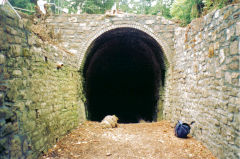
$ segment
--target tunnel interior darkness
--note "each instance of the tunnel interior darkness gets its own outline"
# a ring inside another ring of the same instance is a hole
[[[163,51],[157,41],[144,32],[133,28],[117,28],[104,33],[100,36],[92,43],[87,52],[87,55],[83,69],[84,85],[84,90],[87,100],[86,104],[88,115],[88,119],[94,121],[100,121],[107,115],[116,115],[121,123],[135,123],[142,119],[146,121],[155,121],[157,116],[157,106],[159,95],[159,88],[164,86],[165,67]]]

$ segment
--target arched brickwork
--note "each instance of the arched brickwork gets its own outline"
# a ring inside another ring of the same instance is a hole
[[[79,67],[80,67],[84,64],[84,60],[89,49],[91,49],[93,43],[98,37],[107,32],[114,29],[120,28],[124,28],[128,27],[129,28],[133,28],[141,31],[148,34],[150,36],[158,42],[162,49],[165,57],[166,57],[167,61],[166,60],[167,65],[171,66],[172,60],[171,55],[172,57],[172,51],[169,47],[166,41],[161,37],[156,34],[151,28],[146,25],[143,25],[139,23],[133,22],[128,22],[125,21],[121,22],[117,23],[119,24],[109,25],[110,24],[104,25],[94,32],[87,37],[89,37],[87,41],[86,42],[82,44],[81,52],[82,52],[79,57]]]
[[[83,54],[83,59],[81,68],[85,87],[84,90],[87,99],[88,119],[100,121],[105,115],[111,114],[115,114],[122,120],[119,122],[138,122],[139,119],[144,119],[148,121],[156,121],[158,117],[157,112],[159,112],[158,105],[159,95],[159,91],[164,85],[167,59],[164,54],[162,48],[157,40],[153,38],[154,34],[148,30],[142,31],[139,29],[133,28],[132,25],[120,25],[112,27],[106,28],[103,33],[99,33],[87,42],[85,51],[85,58]],[[110,75],[109,72],[113,72]],[[101,88],[98,86],[104,86]],[[127,97],[133,97],[130,99]]]

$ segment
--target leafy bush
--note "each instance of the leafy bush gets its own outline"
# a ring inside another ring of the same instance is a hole
[[[34,0],[9,0],[9,2],[10,2],[12,6],[20,8],[29,10],[29,11],[34,12],[35,11],[34,7],[35,5],[33,1]],[[30,12],[26,12],[28,13]]]
[[[164,1],[161,0],[157,2],[155,6],[154,6],[149,10],[149,14],[155,15],[159,14],[165,17],[166,18],[171,19],[169,18],[173,18],[172,17],[170,13],[170,6],[172,2],[171,1],[169,5],[162,2]]]
[[[188,24],[194,19],[203,15],[204,14],[206,14],[212,10],[215,9],[221,8],[227,5],[232,3],[235,0],[175,0],[173,4],[171,6],[170,13],[174,20],[175,19],[180,20],[182,26],[184,26]]]
[[[175,19],[180,20],[182,25],[184,25],[188,24],[194,19],[200,16],[202,12],[202,10],[203,4],[201,0],[175,0],[175,1],[172,5],[170,9],[170,13],[174,20]]]
[[[209,10],[211,10],[217,8],[221,8],[233,2],[233,0],[203,0],[204,8],[206,11]]]

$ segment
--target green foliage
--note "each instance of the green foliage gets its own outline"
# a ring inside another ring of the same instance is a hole
[[[131,7],[130,9],[129,4],[127,0],[121,0],[120,6],[120,10],[123,10],[121,11],[130,13],[131,11]],[[130,2],[131,2],[131,1],[130,0]]]
[[[78,9],[81,9],[82,8],[85,1],[86,0],[73,0],[70,6],[71,9],[69,10],[73,13],[76,13]]]
[[[112,0],[103,0],[101,1],[97,0],[93,0],[91,1],[87,1],[83,4],[82,8],[83,12],[91,14],[102,14],[106,12],[104,11],[111,9],[112,5],[113,7],[114,1]]]
[[[200,16],[202,12],[202,8],[203,4],[201,0],[176,0],[172,5],[170,10],[171,16],[175,19],[180,20],[182,25],[184,25],[188,24],[194,19]]]
[[[30,11],[35,11],[34,8],[35,5],[33,0],[9,0],[9,2],[10,2],[12,6],[20,8],[29,10]]]
[[[81,9],[82,14],[83,13],[94,14],[102,14],[106,12],[106,10],[110,10],[113,6],[115,2],[116,3],[118,8],[123,12],[141,14],[149,14],[150,10],[152,6],[151,1],[153,0],[142,0],[138,1],[134,0],[101,0],[103,1],[95,0],[72,0],[72,5],[70,6],[74,9],[71,9],[76,12],[77,10]]]
[[[201,16],[204,12],[205,14],[214,9],[218,9],[223,7],[233,2],[233,0],[175,0],[175,1],[172,5],[170,10],[171,16],[175,19],[180,20],[181,24],[182,25],[184,26],[188,24],[194,19]]]
[[[72,6],[72,12],[75,12],[80,9],[82,10],[82,13],[95,14],[102,14],[106,12],[104,11],[111,9],[111,8],[114,4],[114,0],[101,0],[103,1],[95,0],[73,0],[72,3],[71,8]]]
[[[127,1],[129,0],[121,0],[120,3],[120,10],[122,10],[124,12],[128,13],[143,14],[146,12],[144,11],[149,9],[147,7],[143,7],[144,0],[143,0],[139,2],[137,2],[133,0]]]
[[[144,13],[145,14],[149,14],[152,7],[152,3],[151,2],[153,1],[149,0],[142,0],[142,5]],[[140,0],[140,2],[141,2],[141,1]]]
[[[123,12],[139,14],[157,14],[159,9],[155,6],[157,5],[153,5],[153,0],[137,0],[139,1],[133,0],[120,0],[119,2],[120,10],[124,11]],[[156,2],[159,1],[163,1],[161,0],[157,0]]]
[[[65,12],[67,10],[68,13],[75,13],[76,11],[77,10],[73,7],[72,6],[71,1],[61,0],[48,0],[48,3],[54,4],[56,5],[51,5],[51,9],[54,14],[59,14]]]
[[[233,2],[233,0],[203,0],[204,5],[204,9],[207,10],[211,10],[217,8],[221,8]]]
[[[168,2],[170,3],[164,3],[164,1],[162,0],[158,0],[156,4],[157,5],[155,5],[151,8],[149,13],[153,15],[155,15],[159,14],[165,17],[166,18],[170,19],[172,17],[170,13],[170,7],[173,2],[173,0],[169,0]]]

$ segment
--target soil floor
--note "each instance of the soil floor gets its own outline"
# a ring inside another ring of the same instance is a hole
[[[39,159],[215,159],[211,152],[198,141],[191,137],[185,139],[177,138],[174,134],[174,129],[170,122],[165,121],[150,123],[124,124],[119,124],[117,128],[103,129],[99,122],[88,122],[90,121],[80,124],[78,128],[63,138],[46,154]]]

